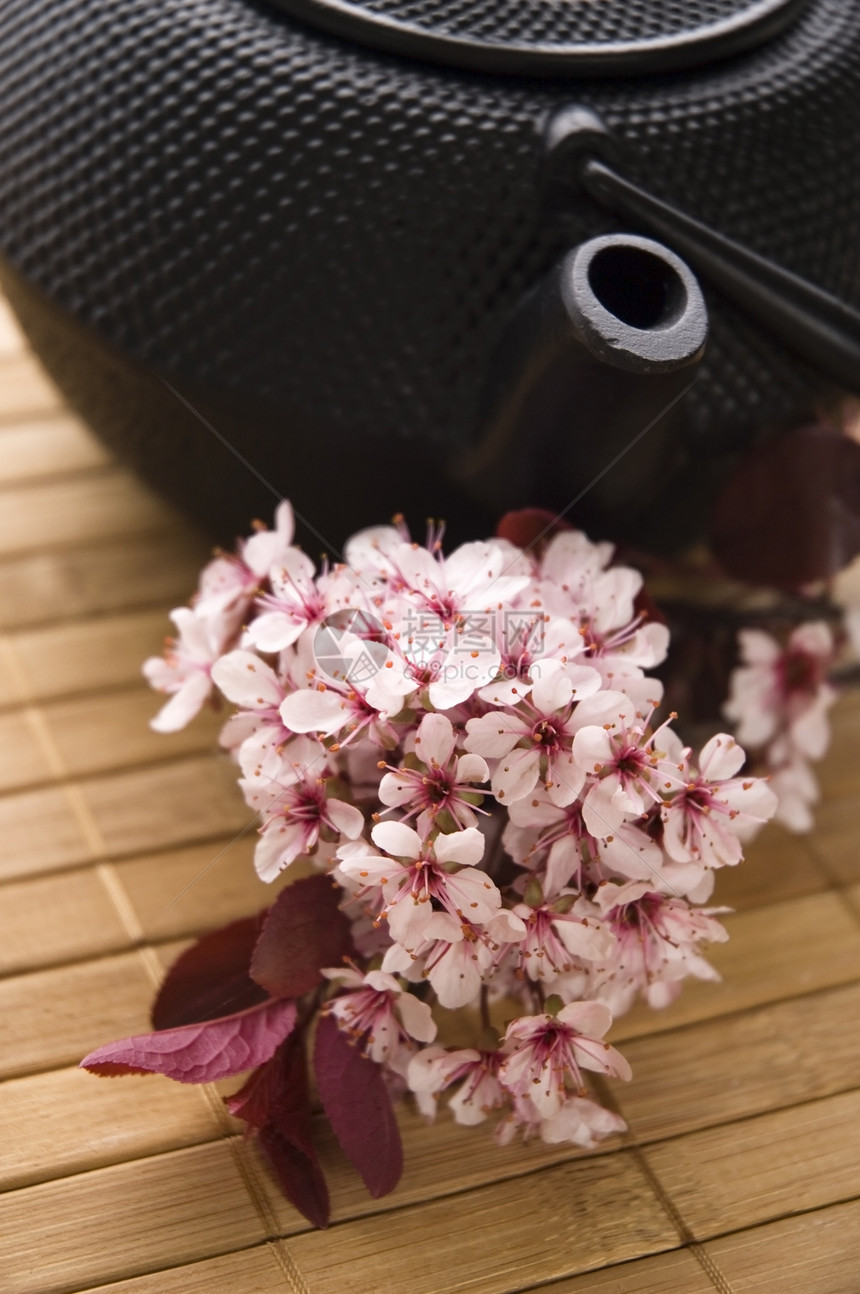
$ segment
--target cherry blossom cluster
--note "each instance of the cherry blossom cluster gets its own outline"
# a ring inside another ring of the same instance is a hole
[[[823,620],[797,625],[783,643],[762,629],[745,628],[738,635],[741,664],[730,674],[728,699],[724,707],[724,716],[732,722],[738,740],[759,752],[778,802],[774,818],[792,831],[808,832],[813,824],[811,807],[819,798],[818,785],[810,764],[822,758],[830,742],[828,711],[838,694],[827,678],[837,656],[833,632]]]
[[[217,692],[236,707],[220,738],[239,766],[241,788],[260,825],[254,865],[267,882],[298,863],[331,877],[350,925],[351,953],[340,965],[325,966],[312,1005],[385,1075],[390,1091],[411,1091],[428,1114],[444,1092],[457,1121],[472,1125],[496,1112],[496,1137],[505,1142],[517,1132],[586,1145],[624,1125],[588,1091],[587,1072],[629,1079],[628,1062],[604,1039],[614,1019],[640,997],[656,1008],[673,1001],[685,976],[717,979],[701,949],[727,936],[708,903],[717,869],[740,862],[744,842],[776,809],[776,795],[764,780],[743,775],[744,751],[732,735],[717,733],[694,755],[660,713],[662,686],[649,672],[666,656],[668,629],[640,610],[641,575],[612,561],[612,547],[567,529],[525,551],[503,538],[465,544],[446,557],[437,531],[415,544],[400,522],[363,531],[349,541],[342,560],[319,571],[294,542],[292,511],[283,503],[272,530],[262,529],[205,567],[193,605],[172,612],[176,635],[164,657],[146,661],[145,674],[169,698],[152,725],[161,732],[181,728]],[[754,740],[791,739],[801,751],[823,719],[824,693],[776,732],[757,677],[767,653],[750,637],[748,664],[737,676],[731,711]],[[446,1011],[475,1008],[475,1047],[444,1047]],[[787,681],[794,667],[766,665]]]

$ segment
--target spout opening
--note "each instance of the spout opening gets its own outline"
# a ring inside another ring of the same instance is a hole
[[[626,325],[641,331],[652,331],[672,327],[683,315],[687,302],[687,292],[683,281],[675,269],[666,259],[641,246],[619,243],[602,247],[592,258],[587,269],[589,285],[597,300],[605,310]]]

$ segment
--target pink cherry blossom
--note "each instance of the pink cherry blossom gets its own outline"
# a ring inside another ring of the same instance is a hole
[[[577,1095],[568,1095],[560,1111],[550,1118],[541,1120],[539,1131],[543,1141],[549,1144],[567,1142],[587,1148],[594,1148],[604,1136],[625,1132],[627,1126],[621,1117],[591,1100]]]
[[[556,1016],[542,1014],[518,1018],[508,1026],[503,1043],[504,1060],[499,1071],[499,1078],[504,1088],[514,1096],[528,1097],[542,1118],[551,1118],[560,1112],[565,1102],[568,1083],[572,1083],[581,1096],[586,1092],[581,1070],[587,1069],[626,1079],[631,1077],[630,1068],[624,1057],[602,1039],[612,1022],[611,1011],[601,1003],[585,1001],[564,1006]]]
[[[587,962],[603,962],[611,955],[615,941],[612,933],[602,922],[599,914],[583,900],[576,901],[575,894],[551,903],[544,902],[535,907],[525,903],[516,905],[511,911],[523,921],[526,928],[525,938],[516,946],[521,970],[530,980],[550,984]]]
[[[153,725],[169,731],[190,720],[214,690],[237,708],[220,735],[243,773],[240,785],[260,824],[254,864],[265,881],[307,857],[331,902],[289,948],[274,940],[285,978],[296,990],[294,1055],[280,1052],[251,1080],[241,1104],[260,1117],[277,1094],[281,1062],[303,1074],[302,1042],[316,1019],[316,1075],[326,1114],[340,1133],[367,1120],[392,1149],[386,1173],[365,1179],[392,1184],[400,1167],[392,1112],[385,1102],[409,1089],[425,1113],[447,1091],[456,1121],[469,1126],[499,1110],[495,1138],[504,1144],[517,1134],[590,1147],[624,1123],[586,1095],[586,1070],[628,1079],[630,1066],[604,1038],[613,1018],[642,994],[653,1007],[672,1001],[685,977],[717,978],[702,949],[727,937],[708,901],[716,867],[739,861],[745,840],[775,809],[795,827],[806,825],[816,788],[807,760],[826,743],[832,640],[826,626],[804,626],[781,647],[765,635],[748,635],[729,707],[762,736],[771,785],[743,773],[743,750],[727,733],[707,741],[696,759],[666,723],[651,727],[663,687],[649,672],[665,655],[669,630],[642,615],[641,574],[613,562],[613,549],[570,529],[526,551],[503,539],[466,544],[446,556],[440,526],[429,522],[425,545],[414,544],[402,520],[364,531],[346,542],[346,562],[319,570],[294,544],[293,511],[283,502],[271,531],[259,525],[232,556],[219,554],[204,568],[193,604],[172,613],[177,633],[164,659],[145,662],[147,678],[170,697]],[[434,1044],[443,1011],[471,1011],[484,1045],[447,1051]],[[336,915],[352,963],[334,969],[331,951],[310,946]],[[260,948],[254,920],[231,927],[230,940]],[[499,1048],[488,1045],[490,1012],[510,1020]],[[354,1091],[367,1081],[373,1110]],[[342,1103],[330,1099],[346,1071]]]
[[[164,657],[151,657],[145,661],[142,670],[150,685],[159,691],[170,694],[171,698],[149,723],[154,730],[163,733],[174,732],[184,727],[200,710],[212,691],[212,667],[224,650],[223,627],[217,619],[209,618],[191,608],[177,608],[169,614],[178,632],[178,637],[170,640]]]
[[[361,892],[380,887],[385,901],[384,913],[394,941],[410,949],[427,937],[425,932],[434,912],[445,912],[459,920],[485,925],[501,908],[501,894],[485,873],[474,866],[482,857],[485,839],[476,828],[437,836],[434,841],[426,840],[403,822],[379,822],[372,828],[371,839],[384,853],[354,847],[338,851],[340,875]]]
[[[531,797],[516,801],[509,807],[509,821],[504,834],[504,844],[509,854],[522,866],[540,873],[545,894],[556,897],[569,883],[582,890],[587,883],[620,876],[632,879],[642,879],[659,874],[663,861],[663,854],[658,844],[636,825],[624,822],[612,833],[602,838],[590,834],[585,825],[581,800],[562,807],[554,804],[542,788],[538,788]]]
[[[682,979],[690,975],[707,980],[719,980],[719,975],[700,954],[699,947],[703,942],[724,942],[729,936],[710,911],[693,909],[683,898],[660,893],[643,882],[630,882],[622,886],[608,884],[598,889],[595,899],[607,924],[615,935],[617,951],[612,959],[592,977],[591,991],[616,1014],[626,1011],[640,993],[653,1008],[665,1007],[677,997]]]
[[[460,829],[477,825],[478,802],[484,796],[475,786],[489,780],[489,769],[482,757],[472,754],[456,754],[454,729],[449,719],[441,714],[432,713],[424,716],[414,736],[413,764],[390,768],[379,784],[378,792],[380,800],[388,807],[404,810],[403,821],[417,816],[416,828],[423,837],[433,828],[440,815],[447,814]]]
[[[440,1005],[448,1009],[457,1009],[474,1003],[482,986],[495,972],[510,945],[517,943],[526,933],[524,922],[513,912],[502,908],[481,927],[465,918],[440,911],[433,912],[423,925],[421,941],[408,948],[394,943],[383,959],[383,969],[403,974],[411,980],[428,979]]]
[[[573,739],[573,756],[583,773],[590,773],[594,779],[583,799],[583,817],[588,830],[595,836],[604,838],[617,831],[623,823],[640,817],[653,805],[662,802],[656,781],[661,755],[655,743],[659,732],[649,733],[648,724],[653,706],[642,712],[637,710],[634,702],[623,693],[608,691],[589,699],[578,707],[574,721],[577,730]]]
[[[364,973],[348,968],[323,969],[327,978],[340,983],[344,991],[327,1003],[325,1009],[335,1016],[341,1028],[361,1043],[364,1053],[377,1063],[388,1065],[397,1072],[405,1075],[406,1066],[414,1052],[414,1042],[431,1043],[435,1037],[437,1029],[430,1007],[404,988],[394,976],[377,970]]]
[[[759,629],[742,630],[738,635],[742,664],[731,676],[729,698],[724,708],[725,716],[735,722],[738,740],[745,745],[762,746],[785,730],[799,756],[820,759],[829,743],[829,727],[826,714],[836,694],[825,678],[834,656],[832,632],[824,622],[803,624],[792,631],[784,648],[770,635]]]
[[[577,688],[558,662],[547,662],[529,697],[514,709],[496,710],[467,722],[466,750],[497,762],[492,779],[493,793],[499,801],[508,804],[529,795],[541,780],[553,802],[560,805],[572,804],[583,785],[585,774],[573,758],[572,747],[576,726]],[[581,683],[583,693],[589,697],[599,687],[599,676],[594,675]]]
[[[359,836],[364,826],[364,817],[360,810],[342,797],[345,791],[332,776],[327,766],[325,749],[306,738],[292,740],[286,751],[282,772],[276,780],[240,780],[248,804],[263,815],[263,823],[255,853],[255,867],[262,880],[270,881],[299,857],[314,852],[322,838],[333,844],[344,838],[352,840]]]
[[[660,762],[660,772],[663,788],[669,795],[661,810],[664,827],[663,844],[671,858],[680,862],[700,861],[711,868],[737,864],[742,857],[741,831],[761,825],[773,816],[778,798],[763,778],[739,778],[734,776],[744,765],[745,753],[731,735],[723,733],[710,738],[700,753],[697,771],[690,763],[688,750],[683,752],[681,763],[675,766],[666,760]]]
[[[447,1051],[437,1046],[422,1048],[410,1061],[407,1080],[412,1092],[437,1094],[458,1084],[457,1090],[448,1101],[457,1124],[472,1126],[484,1121],[493,1110],[502,1107],[508,1100],[497,1077],[502,1058],[501,1052],[468,1048]]]
[[[256,654],[243,650],[236,650],[219,657],[212,669],[212,679],[227,699],[241,707],[241,712],[229,721],[221,735],[221,744],[234,751],[245,778],[276,779],[281,767],[284,750],[293,733],[283,725],[279,708],[286,693],[286,685],[271,667]]]

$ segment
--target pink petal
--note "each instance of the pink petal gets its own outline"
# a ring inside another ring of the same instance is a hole
[[[190,675],[170,699],[150,721],[150,726],[155,732],[170,733],[180,730],[197,715],[211,692],[212,684],[208,674],[200,670]]]
[[[720,781],[734,777],[743,765],[746,756],[744,750],[730,734],[720,733],[712,737],[702,749],[699,759],[699,767],[703,776],[710,781]]]
[[[331,798],[326,801],[326,812],[339,831],[350,839],[355,839],[360,836],[364,826],[364,816],[358,808],[341,800]]]
[[[404,823],[383,821],[375,824],[371,832],[371,838],[378,847],[395,857],[407,857],[415,860],[420,857],[422,849],[421,839],[415,831]]]
[[[255,710],[279,706],[283,696],[283,689],[272,669],[255,654],[244,650],[236,650],[220,658],[212,667],[212,678],[221,691],[228,700],[247,709]]]
[[[492,779],[492,790],[498,800],[507,804],[525,797],[534,788],[539,776],[540,754],[536,749],[516,751],[500,763]]]
[[[438,835],[434,843],[435,856],[440,863],[454,862],[475,867],[483,857],[485,845],[485,836],[476,828],[468,828],[463,831]]]
[[[577,1033],[593,1038],[601,1039],[611,1026],[613,1017],[608,1007],[599,1002],[584,1001],[570,1004],[562,1009],[558,1014],[558,1019]]]
[[[524,734],[525,726],[518,718],[501,714],[497,712],[492,712],[479,718],[467,720],[466,728],[467,734],[464,744],[466,750],[486,758],[501,758],[508,754]]]
[[[415,737],[416,753],[425,764],[429,765],[434,763],[441,766],[446,765],[454,749],[455,744],[452,723],[442,714],[428,714],[422,720]]]
[[[431,1008],[406,990],[397,996],[394,1003],[395,1010],[399,1016],[405,1030],[410,1036],[418,1041],[428,1043],[433,1041],[437,1032],[437,1025],[433,1018]]]
[[[328,689],[321,691],[315,688],[303,688],[284,698],[280,708],[280,713],[286,727],[294,732],[303,733],[314,731],[329,735],[339,730],[348,720],[349,715],[345,703],[338,693]]]

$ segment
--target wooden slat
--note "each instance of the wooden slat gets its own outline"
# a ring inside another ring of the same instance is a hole
[[[56,387],[47,376],[42,368],[32,356],[25,353],[15,353],[2,359],[0,366],[0,422],[20,421],[30,416],[53,412],[62,408],[62,400]]]
[[[103,467],[111,461],[107,452],[77,419],[65,412],[49,418],[36,420],[25,426],[0,427],[0,486],[5,488],[37,478],[71,473]]]
[[[740,913],[723,919],[730,936],[729,943],[711,946],[706,956],[724,978],[722,983],[686,980],[679,1000],[660,1014],[640,1005],[615,1023],[613,1038],[623,1039],[717,1016],[860,978],[860,926],[836,894],[824,893]],[[798,957],[798,947],[804,948],[804,956]]]
[[[200,757],[176,762],[166,766],[146,768],[102,778],[95,778],[80,785],[111,853],[133,855],[160,848],[220,837],[253,828],[254,816],[244,803],[236,785],[236,766],[225,755]]]
[[[24,713],[17,711],[0,715],[0,794],[51,780],[51,770],[50,763],[32,725]]]
[[[0,707],[4,708],[13,705],[17,705],[21,699],[18,680],[18,673],[15,667],[14,659],[10,659],[10,654],[8,648],[8,642],[0,643]]]
[[[649,1258],[626,1263],[547,1285],[522,1291],[522,1294],[714,1294],[715,1287],[693,1255],[687,1250],[676,1250]]]
[[[860,1200],[709,1242],[706,1247],[729,1283],[732,1294],[771,1294],[775,1291],[797,1291],[803,1294],[856,1294],[860,1269]]]
[[[593,1153],[539,1142],[497,1148],[490,1124],[460,1129],[444,1109],[432,1128],[405,1105],[398,1111],[407,1159],[403,1181],[389,1198],[370,1200],[327,1127],[318,1127],[320,1154],[331,1184],[335,1225],[317,1234],[282,1198],[255,1147],[234,1136],[216,1094],[153,1077],[99,1080],[73,1067],[84,1052],[109,1039],[147,1028],[154,975],[198,932],[269,904],[285,879],[265,887],[253,875],[254,822],[235,785],[235,767],[214,752],[219,720],[211,715],[178,738],[156,737],[147,726],[160,701],[139,679],[140,660],[160,648],[170,607],[186,603],[208,549],[200,537],[105,458],[25,352],[0,302],[0,685],[0,909],[6,918],[0,950],[0,1076],[1,1144],[0,1287],[4,1294],[210,1294],[327,1294],[526,1293],[704,1294],[794,1288],[814,1293],[856,1289],[858,1205],[837,1203],[853,1194],[860,1122],[856,1032],[849,1026],[860,1008],[860,870],[855,843],[860,781],[860,696],[849,697],[834,714],[835,743],[823,766],[820,828],[804,839],[768,829],[749,850],[747,864],[719,875],[715,901],[735,906],[729,946],[712,950],[723,985],[686,984],[679,1004],[667,1013],[633,1013],[613,1030],[635,1070],[632,1084],[610,1084],[640,1148],[613,1139]],[[703,1247],[684,1248],[656,1183]]]
[[[77,1068],[65,1069],[9,1080],[0,1086],[0,1106],[3,1112],[3,1137],[0,1141],[0,1177],[4,1191],[219,1138],[222,1126],[202,1089],[155,1076],[129,1076],[115,1079],[99,1078]]]
[[[171,607],[185,603],[196,585],[197,573],[208,552],[202,540],[194,532],[178,530],[124,538],[122,544],[100,543],[77,546],[46,553],[28,554],[0,563],[0,627],[11,629],[48,623],[66,622],[73,618],[153,606],[165,614]]]
[[[848,885],[860,882],[860,849],[858,845],[858,817],[856,797],[849,796],[828,800],[816,809],[816,829],[811,839],[814,850],[824,866],[839,884]]]
[[[65,791],[61,788],[49,788],[13,795],[0,796],[0,839],[4,843],[0,855],[0,881],[76,866],[91,859],[92,851]]]
[[[777,825],[770,825],[747,847],[743,864],[722,868],[717,874],[712,904],[728,906],[738,911],[761,907],[818,892],[827,887],[827,878],[818,863],[808,837],[793,835]]]
[[[192,753],[217,749],[217,738],[225,718],[206,708],[196,720],[178,733],[162,734],[152,731],[149,722],[168,698],[151,691],[142,681],[131,688],[43,704],[42,713],[68,773],[78,778],[144,763],[171,760]]]
[[[623,1114],[639,1140],[645,1141],[706,1127],[852,1089],[857,1083],[857,1037],[852,1022],[860,1018],[860,985],[856,984],[744,1013],[737,1016],[630,1041],[622,1048],[634,1071],[633,1081],[613,1088]]]
[[[825,756],[814,768],[821,787],[823,801],[860,793],[860,700],[860,692],[856,688],[845,691],[838,700],[838,712],[832,725],[832,739]]]
[[[25,348],[25,340],[18,324],[8,304],[4,299],[0,298],[0,358],[5,359],[23,352]]]
[[[536,1139],[526,1142],[519,1140],[503,1148],[492,1137],[493,1121],[473,1127],[458,1126],[445,1110],[434,1125],[429,1124],[405,1101],[396,1107],[404,1152],[404,1174],[395,1191],[377,1200],[371,1199],[356,1172],[351,1167],[326,1121],[320,1115],[314,1134],[319,1157],[330,1186],[333,1221],[342,1222],[494,1185],[598,1155],[621,1154],[621,1138],[604,1141],[595,1153],[570,1145],[549,1146]],[[302,1220],[283,1195],[261,1155],[257,1154],[260,1176],[280,1234],[288,1234],[302,1225]],[[233,1081],[223,1087],[233,1090],[239,1085]]]
[[[20,487],[16,491],[0,494],[0,557],[71,544],[83,544],[97,540],[106,543],[169,526],[173,515],[167,506],[148,493],[120,469],[110,469],[93,475]]]
[[[530,1176],[402,1210],[395,1215],[370,1218],[334,1227],[326,1234],[302,1234],[286,1244],[312,1294],[343,1294],[343,1290],[396,1290],[398,1294],[499,1294],[602,1266],[610,1252],[618,1261],[676,1248],[680,1242],[668,1218],[634,1161],[623,1153],[551,1168]]]
[[[305,1294],[285,1281],[285,1273],[277,1258],[275,1245],[263,1244],[258,1247],[149,1275],[99,1286],[97,1294],[284,1294],[293,1289],[296,1294]],[[89,1290],[77,1294],[90,1294]]]
[[[112,1039],[148,1030],[149,1010],[154,987],[140,954],[126,953],[97,961],[22,975],[0,982],[0,1077],[11,1077],[77,1063],[87,1052]]]
[[[92,868],[68,874],[5,884],[0,893],[5,931],[0,947],[0,974],[32,970],[120,950],[129,944],[129,936],[109,895],[96,870]]]
[[[647,1151],[649,1163],[693,1236],[700,1240],[852,1198],[860,1194],[860,1091],[854,1091],[748,1120],[741,1125],[729,1124],[652,1147]]]
[[[164,637],[173,629],[164,611],[145,610],[113,616],[105,621],[101,619],[59,624],[47,628],[14,634],[8,639],[15,652],[21,674],[27,685],[26,696],[31,699],[44,700],[79,692],[113,688],[140,680],[142,662],[148,656],[162,652]],[[158,708],[158,694],[152,693],[153,707]],[[0,674],[0,697],[4,696]]]
[[[139,1160],[12,1192],[5,1197],[0,1215],[0,1269],[3,1273],[4,1294],[62,1294],[157,1269],[190,1262],[258,1243],[266,1236],[228,1145],[218,1144],[178,1151],[151,1159]]]
[[[252,832],[234,844],[230,838],[117,863],[117,874],[134,907],[141,926],[148,939],[168,939],[216,927],[240,916],[252,914],[271,904],[279,887],[261,882],[252,867],[256,833]]]

